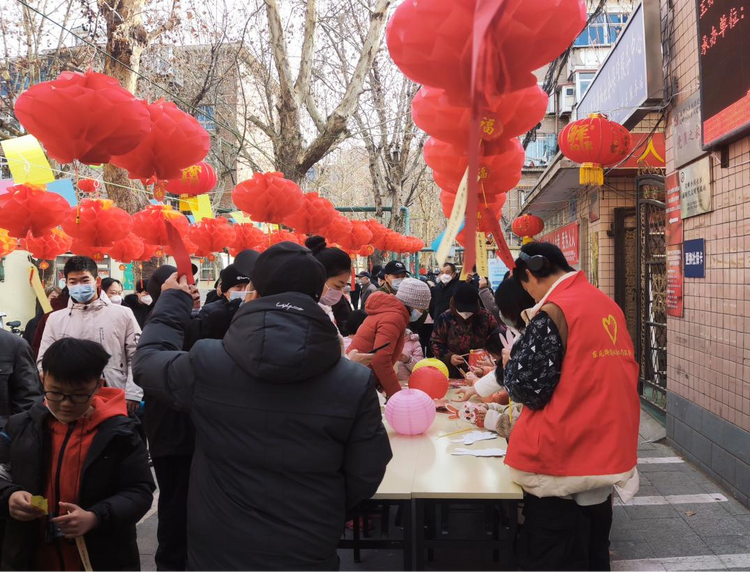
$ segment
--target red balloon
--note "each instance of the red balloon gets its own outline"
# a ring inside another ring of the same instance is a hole
[[[58,256],[69,251],[72,245],[72,239],[57,227],[44,232],[36,237],[30,231],[22,242],[23,249],[30,252],[35,259],[52,260]]]
[[[181,178],[166,182],[166,191],[177,195],[184,195],[195,196],[207,193],[215,187],[218,180],[216,173],[212,166],[205,162],[201,162],[182,170]]]
[[[232,192],[232,199],[239,208],[250,216],[253,221],[281,224],[285,218],[294,213],[303,205],[304,196],[299,186],[285,178],[282,173],[276,172],[255,173],[251,179],[242,182],[236,186]]]
[[[109,250],[110,257],[115,260],[125,264],[139,260],[144,253],[145,249],[145,244],[139,237],[131,232],[125,238],[115,242]]]
[[[77,206],[70,209],[62,225],[64,231],[70,236],[81,244],[96,248],[109,247],[115,242],[128,236],[133,227],[133,222],[129,214],[122,209],[115,207],[113,201],[106,199],[85,199]]]
[[[236,231],[225,218],[205,218],[189,227],[187,238],[197,246],[195,253],[199,256],[207,256],[216,252],[222,251],[235,241],[236,235]]]
[[[70,208],[68,202],[60,195],[46,191],[42,188],[37,186],[23,184],[9,187],[7,193],[0,195],[0,228],[6,229],[11,237],[24,238],[29,231],[36,236],[40,236],[50,229],[59,225],[64,219]]]
[[[210,136],[195,118],[179,109],[174,103],[159,100],[151,104],[143,103],[150,115],[151,129],[149,133],[138,146],[128,153],[112,157],[110,163],[127,170],[131,179],[149,180],[153,178],[166,180],[179,179],[182,175],[182,170],[203,160],[210,149]]]
[[[409,378],[408,384],[410,389],[416,389],[424,392],[434,399],[443,399],[449,390],[449,379],[438,369],[431,366],[424,366],[413,371]]]
[[[267,239],[266,235],[260,229],[249,223],[243,223],[233,225],[235,232],[235,240],[229,246],[229,252],[231,256],[236,257],[241,251],[249,249],[255,249]]]
[[[22,125],[43,144],[48,155],[60,163],[66,164],[76,160],[86,164],[99,164],[109,162],[112,156],[128,153],[141,143],[151,130],[151,123],[148,113],[143,104],[111,77],[91,71],[85,73],[73,72],[62,72],[56,80],[36,84],[20,95],[15,104],[15,114]]]
[[[166,245],[169,243],[165,221],[170,221],[176,228],[179,233],[184,239],[189,227],[189,221],[185,216],[178,212],[173,210],[171,206],[159,204],[160,205],[149,205],[143,210],[133,215],[133,232],[142,239],[149,245]]]
[[[319,197],[317,193],[312,192],[304,194],[304,201],[299,209],[284,219],[283,224],[293,229],[299,233],[314,234],[323,233],[336,213],[335,209],[332,203],[326,199]]]

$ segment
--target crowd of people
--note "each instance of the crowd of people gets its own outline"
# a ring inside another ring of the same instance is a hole
[[[172,266],[163,264],[125,296],[120,281],[100,277],[94,260],[75,256],[64,265],[65,288],[45,290],[54,311],[45,314],[40,307],[22,339],[0,329],[0,532],[5,532],[0,557],[3,570],[81,570],[87,558],[94,570],[139,570],[136,525],[151,506],[158,485],[157,570],[336,570],[338,545],[349,510],[376,492],[392,456],[380,406],[404,387],[415,364],[425,357],[437,358],[466,386],[456,399],[481,398],[475,423],[508,439],[506,465],[524,492],[524,521],[515,549],[523,569],[607,569],[613,487],[626,499],[637,491],[636,455],[638,428],[637,366],[621,309],[570,267],[557,246],[535,243],[524,245],[514,270],[496,288],[474,272],[463,275],[449,262],[433,275],[414,278],[399,260],[358,273],[352,290],[352,259],[320,237],[310,237],[305,246],[282,242],[262,252],[243,251],[227,266],[203,303],[198,289]]]

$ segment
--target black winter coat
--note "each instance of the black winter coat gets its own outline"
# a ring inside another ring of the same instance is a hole
[[[0,329],[0,427],[4,426],[9,416],[29,409],[41,395],[41,384],[31,348],[25,340],[4,330]]]
[[[458,277],[457,277],[447,284],[439,283],[437,285],[433,290],[432,295],[432,299],[434,303],[431,314],[434,322],[444,313],[450,309],[451,300],[455,293],[461,283]]]
[[[96,512],[100,520],[99,525],[85,536],[87,547],[94,571],[125,571],[140,570],[140,558],[136,538],[136,524],[151,507],[155,487],[149,467],[145,446],[136,431],[134,422],[125,416],[117,416],[102,422],[88,452],[83,466],[78,503],[83,509]],[[35,495],[44,495],[48,475],[49,437],[46,421],[49,412],[41,399],[30,410],[11,417],[0,437],[0,464],[9,464],[12,481],[5,479],[7,475],[0,476],[0,518],[7,520],[2,555],[2,571],[27,571],[32,568],[39,525],[37,521],[23,522],[11,519],[8,512],[8,499],[13,492],[23,490]]]
[[[224,296],[215,301],[206,305],[201,309],[197,316],[190,320],[186,327],[185,336],[183,344],[183,350],[190,350],[195,343],[199,340],[206,339],[222,339],[228,330],[233,319],[241,304],[240,300],[229,301]]]
[[[140,303],[137,294],[130,294],[125,296],[121,304],[131,309],[141,329],[143,328],[152,309],[152,305],[145,305]]]
[[[258,299],[240,308],[224,340],[200,340],[189,353],[182,351],[182,329],[193,302],[185,291],[167,290],[161,296],[141,338],[134,365],[136,380],[146,391],[190,414],[196,429],[196,447],[191,470],[188,509],[188,569],[197,570],[333,570],[338,568],[337,544],[344,528],[346,509],[375,494],[392,456],[370,370],[342,357],[336,329],[321,308],[309,297],[295,292]]]

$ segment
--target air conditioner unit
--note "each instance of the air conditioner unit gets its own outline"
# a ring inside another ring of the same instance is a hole
[[[561,91],[560,104],[560,115],[572,113],[573,108],[576,102],[575,86],[564,86]]]

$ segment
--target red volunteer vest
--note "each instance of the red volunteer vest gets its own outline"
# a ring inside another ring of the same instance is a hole
[[[629,471],[636,466],[640,410],[637,388],[639,370],[624,315],[618,305],[600,290],[589,284],[582,272],[558,284],[547,300],[561,309],[567,322],[568,338],[560,380],[549,403],[543,409],[535,411],[524,408],[512,434],[506,456],[507,465],[521,471],[554,476],[587,476],[617,474]]]

